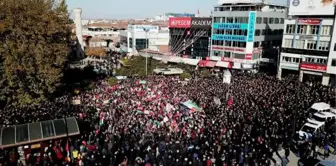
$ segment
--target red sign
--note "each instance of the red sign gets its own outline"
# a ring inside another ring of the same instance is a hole
[[[241,48],[226,47],[220,46],[212,46],[212,49],[217,50],[233,51],[240,52],[245,52],[245,50]]]
[[[170,17],[169,20],[169,28],[190,28],[191,26],[192,18],[190,17]]]
[[[300,67],[301,69],[312,70],[324,72],[327,70],[327,66],[326,65],[314,64],[301,64]]]
[[[299,24],[303,24],[314,25],[319,25],[321,21],[321,19],[316,18],[312,18],[310,19],[301,19],[297,20],[299,21]]]
[[[244,63],[247,61],[244,59],[238,59],[225,57],[221,57],[221,61],[228,62]]]
[[[245,59],[248,60],[252,60],[252,54],[245,54]]]

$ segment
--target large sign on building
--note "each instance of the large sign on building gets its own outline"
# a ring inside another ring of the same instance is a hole
[[[192,18],[190,17],[172,17],[170,18],[169,19],[169,28],[190,28],[191,26]]]
[[[212,24],[212,18],[208,17],[193,17],[192,20],[191,24],[191,28],[202,29],[210,29]]]
[[[159,26],[147,25],[128,25],[128,30],[138,32],[145,32],[145,30],[148,30],[148,32],[158,32],[159,30]]]
[[[289,16],[290,15],[334,15],[335,12],[334,9],[335,4],[336,0],[290,0]]]
[[[256,12],[254,11],[250,11],[249,16],[249,20],[248,33],[247,42],[253,42],[254,40],[255,28],[256,16]]]
[[[248,29],[248,24],[232,23],[215,23],[212,25],[214,29]]]

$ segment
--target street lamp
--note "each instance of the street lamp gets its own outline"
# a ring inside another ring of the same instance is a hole
[[[145,68],[146,72],[146,78],[148,75],[148,36],[149,28],[143,28],[143,29],[146,34],[146,64]]]

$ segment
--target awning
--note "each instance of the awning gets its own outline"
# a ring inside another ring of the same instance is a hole
[[[235,69],[241,69],[241,63],[234,62],[232,68]]]
[[[230,62],[217,61],[216,66],[217,67],[229,68],[229,64]]]
[[[169,60],[167,61],[175,63],[181,63],[182,62],[182,58],[180,57],[175,56],[171,56]]]
[[[217,62],[206,60],[200,60],[198,64],[200,67],[215,67],[216,63]]]
[[[160,61],[162,60],[162,56],[153,56],[153,59]]]
[[[182,59],[183,63],[196,66],[199,62],[201,60],[197,59],[184,58]]]
[[[163,63],[167,63],[169,60],[171,56],[163,56],[161,60]]]

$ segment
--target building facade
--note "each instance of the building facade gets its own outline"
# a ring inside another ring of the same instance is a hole
[[[211,54],[210,59],[220,61],[231,62],[232,68],[239,69],[254,69],[258,67],[261,62],[275,62],[278,58],[282,38],[284,22],[285,22],[287,6],[271,5],[262,1],[255,3],[246,1],[238,4],[229,4],[227,3],[216,6],[213,15],[212,35],[211,50]]]
[[[335,17],[333,4],[323,4],[319,2],[316,4],[311,4],[305,1],[301,1],[298,4],[297,0],[290,0],[289,19],[285,19],[285,28],[281,52],[280,63],[278,69],[278,77],[280,78],[288,74],[297,74],[300,81],[318,81],[325,85],[329,85],[334,79],[329,78],[335,78],[336,71],[332,62],[336,57],[333,43],[336,43],[336,39],[332,33],[335,35],[334,26]]]
[[[193,59],[205,59],[209,56],[211,37],[211,30],[212,18],[208,17],[170,17],[169,20],[170,37],[169,46],[170,53],[177,56],[185,57],[189,57]]]
[[[163,27],[151,25],[128,25],[128,29],[124,31],[120,31],[120,49],[124,51],[129,53],[133,53],[148,48],[149,50],[158,51],[164,46],[168,46],[169,40],[169,30],[167,27]],[[144,31],[148,29],[148,32]]]

